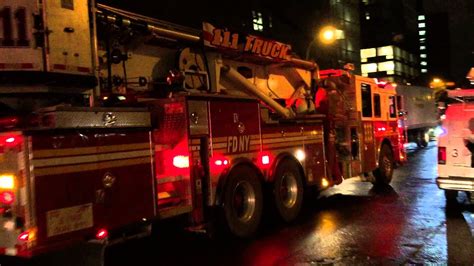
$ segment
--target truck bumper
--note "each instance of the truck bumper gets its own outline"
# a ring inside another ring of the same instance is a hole
[[[470,178],[451,176],[449,177],[439,177],[435,180],[437,184],[440,189],[450,190],[463,191],[474,191],[474,178]]]

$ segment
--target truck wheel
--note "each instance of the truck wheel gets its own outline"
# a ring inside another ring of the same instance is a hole
[[[444,193],[445,193],[446,205],[452,207],[458,205],[457,197],[458,195],[458,191],[452,190],[445,190]]]
[[[228,177],[224,192],[224,200],[223,205],[225,222],[229,231],[234,235],[238,237],[245,238],[252,236],[256,232],[260,222],[262,214],[263,202],[263,198],[261,184],[256,172],[249,166],[241,165],[232,170]]]
[[[379,166],[373,173],[375,177],[375,183],[373,184],[389,184],[391,181],[394,169],[394,165],[393,154],[391,149],[388,145],[384,144],[383,143],[379,156]]]
[[[275,205],[278,212],[282,219],[286,222],[291,222],[297,217],[301,209],[303,198],[303,184],[301,175],[296,162],[290,159],[284,159],[277,167],[275,173],[275,179],[273,185],[273,192]]]

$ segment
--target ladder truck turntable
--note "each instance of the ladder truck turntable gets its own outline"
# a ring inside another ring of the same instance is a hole
[[[334,176],[339,168],[343,178],[364,175],[374,183],[386,184],[390,182],[395,164],[405,160],[398,122],[394,88],[378,86],[373,79],[353,75],[345,70],[319,70],[316,63],[293,57],[290,45],[252,35],[241,34],[204,23],[201,32],[85,0],[67,1],[0,0],[5,5],[3,12],[14,22],[4,23],[0,43],[0,175],[0,254],[29,257],[86,240],[110,241],[131,228],[146,227],[157,221],[180,216],[186,217],[191,228],[207,228],[217,222],[238,237],[251,237],[258,228],[265,207],[270,206],[286,222],[293,221],[299,213],[306,189],[322,190],[340,182]],[[320,111],[324,104],[329,105],[325,113]],[[316,98],[325,90],[324,100]]]

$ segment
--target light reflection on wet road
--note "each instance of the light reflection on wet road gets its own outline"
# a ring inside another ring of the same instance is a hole
[[[347,180],[341,185],[324,192],[312,206],[307,205],[298,221],[291,225],[285,225],[265,220],[259,234],[254,240],[244,241],[228,239],[210,240],[203,236],[179,232],[174,229],[166,229],[158,239],[143,239],[112,247],[106,252],[106,265],[254,265],[356,264],[387,264],[439,263],[474,264],[473,207],[465,204],[457,210],[446,211],[443,191],[437,189],[435,182],[436,172],[436,147],[433,141],[427,149],[411,151],[410,163],[397,169],[392,186],[376,189],[369,183],[362,182],[357,178]]]

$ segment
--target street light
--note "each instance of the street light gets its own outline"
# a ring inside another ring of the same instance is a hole
[[[333,26],[328,25],[324,27],[319,31],[318,38],[320,42],[324,44],[329,45],[340,39],[344,39],[344,32],[341,30],[337,29]],[[309,58],[309,53],[311,48],[316,42],[316,38],[314,38],[309,44],[307,47],[306,52],[306,60],[310,59]]]
[[[335,40],[344,38],[343,33],[341,30],[339,30],[332,26],[327,26],[322,28],[319,34],[319,37],[322,43],[327,44],[332,44]]]

